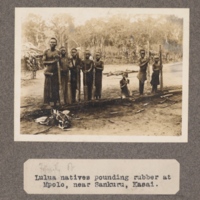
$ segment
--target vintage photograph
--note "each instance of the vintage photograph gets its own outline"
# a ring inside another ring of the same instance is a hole
[[[15,141],[37,141],[102,142],[187,142],[188,120],[188,88],[189,66],[189,9],[129,8],[15,8],[15,15],[15,131],[14,135]]]

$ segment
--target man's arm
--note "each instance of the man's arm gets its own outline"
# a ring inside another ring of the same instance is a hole
[[[141,62],[142,61],[138,61],[140,62],[139,67],[142,67],[147,64],[150,60],[148,57],[147,59]]]
[[[97,69],[103,71],[104,69],[104,64],[102,60],[102,67],[101,68],[97,67],[94,67]]]
[[[82,70],[83,68],[83,62],[79,57],[78,59],[78,65],[77,66],[79,70]]]
[[[56,52],[57,52],[54,56],[55,61],[59,61],[61,59],[61,55],[60,51],[56,50]]]
[[[43,64],[48,65],[48,64],[52,64],[58,62],[55,60],[53,61],[43,61]]]
[[[120,87],[123,88],[128,85],[127,84],[127,83],[122,84],[124,85],[120,84]]]
[[[72,61],[73,63],[72,59],[69,59],[69,67],[70,71],[73,67]]]
[[[42,60],[44,65],[52,64],[56,62],[56,60],[52,61],[47,61],[47,56],[46,55],[47,51],[45,51],[43,55],[43,56]]]
[[[94,63],[95,62],[91,61],[90,68],[86,71],[89,72],[94,68]]]

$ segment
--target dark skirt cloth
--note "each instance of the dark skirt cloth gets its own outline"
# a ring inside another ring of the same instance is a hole
[[[59,101],[59,89],[58,74],[56,74],[52,76],[46,75],[45,76],[44,93],[44,103],[56,102]]]
[[[67,98],[68,100],[67,96],[68,98],[68,74],[65,74],[61,76],[61,81],[63,93],[64,98],[64,102],[67,103]]]
[[[126,96],[127,98],[129,95],[129,91],[127,86],[123,86],[125,87],[121,88],[121,91],[122,95]]]
[[[159,85],[160,84],[159,79],[159,71],[154,71],[152,74],[152,78],[150,83],[152,84],[150,85]]]
[[[121,92],[121,94],[127,97],[129,96],[129,91],[127,85],[127,80],[126,79],[122,79],[120,82]]]
[[[91,71],[85,74],[83,74],[83,86],[87,86],[88,98],[88,100],[91,100],[92,96],[92,92],[93,80],[93,72]]]
[[[85,74],[87,75],[83,74],[83,85],[87,84],[85,85],[90,86],[92,86],[93,82],[93,72],[92,71],[87,73]]]
[[[102,86],[102,71],[97,71],[95,74],[95,85],[96,89],[95,94],[97,96],[101,96]]]

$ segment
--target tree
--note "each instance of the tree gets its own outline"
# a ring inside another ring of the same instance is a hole
[[[183,30],[183,19],[177,17],[172,15],[139,15],[135,16],[135,15],[127,17],[119,15],[115,15],[109,18],[93,18],[85,22],[85,24],[75,27],[73,17],[66,13],[61,13],[53,16],[48,20],[44,21],[40,15],[30,14],[27,18],[23,25],[23,35],[26,41],[31,43],[38,47],[44,44],[45,38],[55,37],[58,41],[58,47],[65,46],[67,50],[72,47],[80,47],[84,51],[87,47],[93,54],[97,51],[101,51],[104,57],[107,53],[111,56],[123,59],[130,61],[137,58],[137,54],[141,48],[152,51],[158,51],[159,44],[163,45],[163,51],[170,52],[180,52],[182,48]]]
[[[23,40],[27,42],[30,42],[37,47],[39,47],[40,44],[43,43],[46,37],[45,33],[46,26],[44,21],[41,16],[34,14],[29,14],[25,21],[22,25],[22,32]]]
[[[73,21],[73,19],[69,14],[65,13],[60,13],[62,14],[57,14],[53,16],[49,23],[48,28],[53,32],[54,36],[57,40],[58,42],[58,46],[65,46],[66,50],[68,50],[68,43],[71,35],[74,33],[75,29]]]

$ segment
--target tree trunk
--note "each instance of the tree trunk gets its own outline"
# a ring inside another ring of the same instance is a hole
[[[163,75],[162,62],[162,48],[160,44],[159,48],[160,56],[160,63],[161,67],[160,74],[160,90],[163,91]]]

